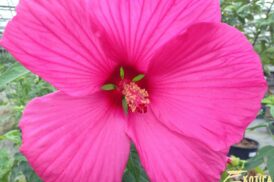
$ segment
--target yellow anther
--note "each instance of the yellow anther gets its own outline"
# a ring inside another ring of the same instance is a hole
[[[140,88],[136,83],[132,82],[128,83],[124,83],[122,93],[125,97],[125,99],[128,105],[128,106],[132,112],[136,112],[145,113],[147,110],[147,105],[150,103],[149,96],[148,92],[144,89]]]

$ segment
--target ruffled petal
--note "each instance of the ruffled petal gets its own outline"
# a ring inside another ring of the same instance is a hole
[[[7,49],[17,60],[34,73],[38,75],[58,88],[71,95],[87,95],[96,92],[101,86],[106,79],[106,77],[115,63],[109,60],[104,53],[101,47],[90,16],[87,2],[83,0],[50,0],[46,1],[42,0],[20,0],[17,10],[17,14],[7,26],[2,40],[1,45]]]
[[[246,38],[237,30],[225,24],[201,23],[190,27],[185,34],[174,39],[160,49],[152,60],[148,73],[147,78],[149,78],[149,92],[151,96],[151,106],[154,113],[163,123],[171,129],[186,136],[195,138],[218,150],[228,150],[229,146],[239,141],[242,137],[246,128],[255,118],[260,108],[260,102],[264,95],[267,88],[259,58]]]
[[[155,50],[175,36],[185,31],[186,28],[191,24],[199,22],[220,22],[221,17],[219,1],[215,0],[138,0],[134,1],[124,0],[93,0],[91,4],[91,8],[94,15],[98,20],[97,24],[107,36],[102,36],[102,41],[104,42],[104,46],[109,55],[114,59],[124,63],[136,65],[141,69],[145,69],[151,56]]]
[[[20,128],[22,129],[23,143],[21,151],[26,157],[33,168],[43,181],[52,182],[59,182],[82,181],[88,182],[101,181],[111,182],[116,181],[121,181],[129,153],[130,143],[128,138],[125,133],[125,126],[126,122],[122,111],[114,110],[108,102],[104,95],[96,93],[92,96],[81,98],[71,97],[59,92],[42,97],[37,98],[30,102],[27,107],[20,122]]]
[[[204,144],[195,139],[187,137],[170,130],[160,122],[150,109],[146,114],[134,114],[129,120],[129,126],[127,132],[130,137],[133,141],[140,156],[141,161],[151,181],[156,182],[162,181],[169,182],[190,182],[194,181],[211,182],[215,182],[219,181],[222,171],[224,171],[226,163],[226,153],[219,151],[214,151]]]

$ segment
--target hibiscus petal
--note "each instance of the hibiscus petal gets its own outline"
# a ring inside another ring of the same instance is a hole
[[[260,108],[260,103],[266,91],[266,82],[264,78],[261,64],[259,58],[246,38],[237,30],[225,24],[203,23],[191,26],[185,34],[176,38],[168,43],[159,50],[153,59],[150,66],[147,77],[150,85],[149,92],[151,96],[151,107],[156,116],[167,126],[171,129],[187,136],[199,139],[213,148],[221,150],[228,150],[229,146],[237,142],[241,139],[246,128],[250,122],[254,120]]]
[[[183,32],[190,24],[200,22],[220,22],[221,17],[219,1],[215,0],[144,0],[128,1],[130,0],[94,0],[91,4],[92,11],[97,19],[98,27],[101,27],[101,31],[105,31],[106,36],[101,36],[106,50],[114,59],[123,62],[136,65],[141,69],[145,69],[147,65],[149,58],[157,48],[158,48],[173,37]]]
[[[129,126],[127,132],[130,137],[133,141],[140,156],[141,161],[151,181],[171,181],[169,182],[178,181],[184,181],[188,182],[193,181],[197,181],[210,182],[219,181],[221,173],[225,169],[226,153],[214,151],[204,144],[195,139],[184,136],[170,130],[160,122],[150,109],[146,114],[134,114],[129,120]]]
[[[26,156],[31,165],[37,173],[44,181],[51,182],[56,181],[60,182],[77,181],[121,181],[124,169],[129,155],[130,143],[128,138],[125,133],[125,127],[126,121],[121,110],[114,111],[102,94],[95,94],[89,97],[79,98],[68,96],[59,92],[32,100],[24,112],[20,125],[22,130],[23,142],[21,149],[22,153]]]
[[[42,0],[21,0],[17,8],[17,14],[7,26],[1,44],[4,47],[22,64],[33,72],[60,89],[71,95],[85,95],[90,94],[98,90],[106,79],[107,74],[112,67],[114,63],[106,58],[100,44],[93,26],[92,21],[87,8],[87,3],[83,0],[50,0],[46,1]]]

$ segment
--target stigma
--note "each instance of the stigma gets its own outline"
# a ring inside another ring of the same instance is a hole
[[[135,82],[125,82],[121,85],[122,87],[122,93],[124,97],[128,107],[132,113],[133,112],[146,113],[148,104],[150,103],[149,96],[148,92],[144,89],[140,88]]]

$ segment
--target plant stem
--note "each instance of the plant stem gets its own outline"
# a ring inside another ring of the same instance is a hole
[[[260,35],[262,31],[261,26],[258,27],[259,31],[257,31],[257,33],[255,35],[253,43],[253,46],[255,46],[259,37],[259,35]],[[266,17],[265,19],[266,21],[269,17],[271,11],[274,4],[274,0],[273,0],[271,4],[269,9],[268,9],[266,13]]]

